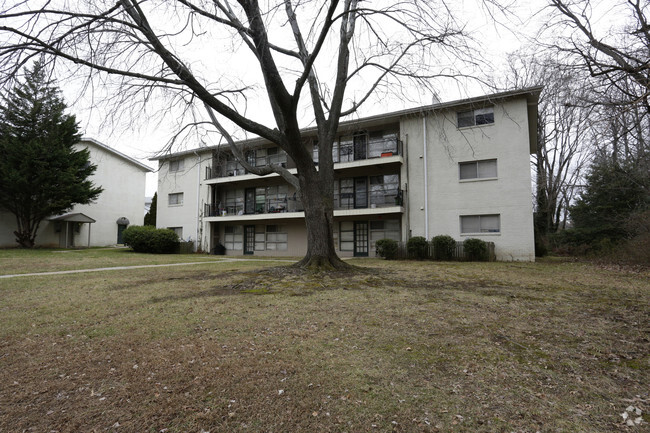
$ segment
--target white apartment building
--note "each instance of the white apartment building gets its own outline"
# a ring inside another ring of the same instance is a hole
[[[86,205],[76,205],[64,215],[54,215],[41,222],[36,238],[36,245],[43,247],[70,247],[101,246],[121,244],[122,231],[129,225],[142,225],[144,218],[145,189],[146,173],[151,172],[151,168],[124,154],[92,138],[84,138],[75,145],[75,149],[88,149],[91,163],[98,167],[90,178],[94,185],[103,187],[104,190],[94,202]],[[0,211],[0,247],[17,247],[14,232],[17,225],[14,214]]]
[[[478,238],[494,243],[497,260],[534,261],[534,250],[530,155],[536,149],[537,107],[541,86],[383,114],[341,123],[333,151],[336,177],[334,188],[334,238],[340,256],[375,256],[375,241],[384,238],[406,241],[411,236],[449,235],[459,241],[469,238]],[[299,194],[276,174],[259,176],[247,173],[225,146],[197,148],[156,158],[159,163],[157,226],[174,229],[184,240],[193,240],[198,249],[212,251],[221,244],[229,256],[243,254],[300,256],[306,253],[306,228]],[[249,163],[261,166],[270,162],[281,163],[295,173],[293,162],[280,148],[262,139],[240,141]],[[318,163],[318,148],[308,138],[305,143]],[[315,136],[314,130],[304,130],[303,137]]]

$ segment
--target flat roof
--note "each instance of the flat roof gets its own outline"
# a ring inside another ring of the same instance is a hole
[[[534,113],[529,113],[529,118],[534,117],[535,124],[533,129],[536,131],[537,108],[538,98],[544,86],[537,86],[524,88],[446,102],[437,103],[413,108],[375,115],[357,119],[343,121],[339,123],[339,129],[354,125],[362,126],[367,124],[371,124],[393,122],[398,122],[401,118],[409,116],[420,115],[426,112],[439,111],[452,108],[465,107],[470,107],[487,103],[491,101],[510,99],[525,96],[529,105],[535,105]],[[225,143],[220,145],[200,147],[177,152],[158,155],[148,159],[151,161],[164,160],[201,152],[217,149],[221,146],[229,146]],[[268,143],[269,141],[261,137],[237,141],[236,144],[241,145],[251,145]],[[316,127],[301,128],[301,132],[308,134],[318,132]],[[531,152],[533,145],[537,146],[531,142]]]

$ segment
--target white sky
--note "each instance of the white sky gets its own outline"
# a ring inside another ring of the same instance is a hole
[[[94,103],[90,95],[86,94],[81,100],[73,89],[66,89],[65,83],[61,83],[71,113],[75,114],[81,126],[84,136],[91,137],[154,168],[156,163],[146,160],[160,150],[177,130],[176,125],[168,121],[161,124],[146,118],[134,119],[124,116],[110,125],[105,124],[106,113],[102,111],[100,104]],[[527,44],[543,23],[545,13],[540,11],[545,2],[538,0],[518,0],[513,9],[514,15],[509,17],[499,17],[500,24],[494,24],[490,18],[485,16],[474,0],[466,0],[458,2],[453,2],[457,10],[468,24],[467,28],[475,38],[481,42],[484,55],[495,65],[492,74],[497,73],[507,54],[515,51]],[[486,92],[475,84],[463,89],[457,85],[442,87],[439,92],[443,101],[454,100]],[[362,117],[385,110],[385,100],[383,104],[373,103],[364,106],[358,115]],[[157,189],[157,174],[148,174],[146,195],[151,196]],[[391,111],[417,105],[411,102],[401,106],[391,104]],[[432,103],[431,95],[423,95],[420,105]],[[184,144],[185,148],[194,148],[199,146],[199,142],[189,142]],[[269,115],[267,125],[272,125]],[[101,89],[97,89],[95,93],[101,93]]]

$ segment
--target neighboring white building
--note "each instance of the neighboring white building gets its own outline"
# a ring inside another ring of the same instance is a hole
[[[533,220],[530,157],[536,147],[537,107],[541,86],[385,114],[341,123],[333,152],[336,173],[334,223],[335,243],[341,256],[374,256],[374,242],[382,237],[403,241],[413,236],[449,235],[460,241],[474,236],[495,243],[497,260],[534,261]],[[306,232],[300,198],[276,173],[262,177],[246,173],[225,146],[200,148],[156,158],[159,162],[157,226],[174,229],[185,240],[198,240],[197,247],[210,252],[219,244],[226,246],[226,254],[303,255],[306,251]],[[262,139],[241,142],[249,161],[261,165],[271,162],[282,163],[295,173],[293,162],[276,146]],[[317,162],[318,150],[313,144],[314,129],[302,133]]]
[[[95,202],[87,205],[77,205],[65,215],[53,216],[41,222],[36,238],[36,245],[48,247],[97,246],[113,245],[121,243],[121,232],[129,225],[142,225],[144,220],[145,184],[146,173],[153,171],[151,168],[93,139],[84,138],[74,147],[88,149],[90,153],[90,160],[97,168],[91,179],[96,186],[102,186],[104,190]],[[0,213],[0,247],[8,247],[17,246],[13,232],[16,224],[14,215],[9,213]]]

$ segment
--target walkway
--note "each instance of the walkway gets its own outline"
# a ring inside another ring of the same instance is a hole
[[[0,275],[0,279],[21,277],[38,276],[58,275],[69,274],[107,271],[136,269],[166,267],[193,265],[204,264],[212,262],[223,263],[244,261],[243,262],[255,261],[264,262],[290,262],[294,264],[295,260],[279,259],[254,259],[232,258],[222,258],[218,259],[205,259],[205,261],[199,262],[177,263],[150,265],[144,265],[122,266],[98,268],[43,272],[19,274]]]

